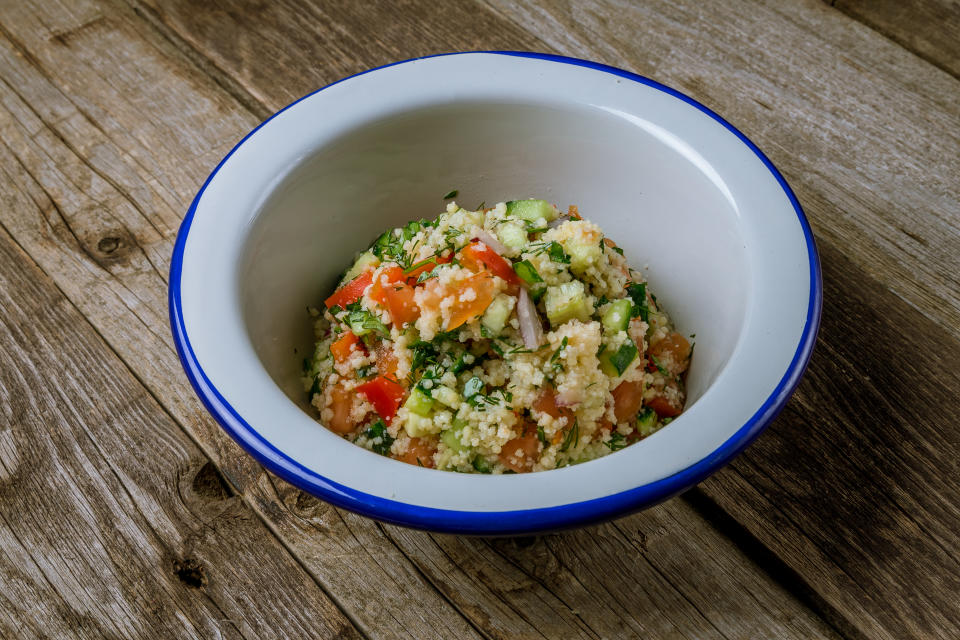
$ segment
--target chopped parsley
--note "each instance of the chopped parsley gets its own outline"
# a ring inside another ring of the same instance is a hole
[[[546,437],[544,430],[542,426],[537,426],[537,435],[538,439],[542,444],[544,449],[549,448],[549,442]]]
[[[365,431],[365,435],[372,444],[371,449],[376,453],[387,456],[394,441],[387,431],[386,426],[382,420],[378,420]],[[379,439],[379,442],[372,441]]]
[[[488,474],[492,472],[492,469],[489,462],[481,455],[477,455],[477,456],[473,458],[472,463],[473,468],[480,473]]]
[[[519,277],[529,284],[543,282],[543,279],[530,261],[525,259],[514,264],[513,268]]]
[[[442,199],[446,200],[449,199],[456,197],[458,194],[458,190],[454,189],[445,194]]]
[[[603,443],[606,446],[612,451],[616,451],[624,448],[627,444],[626,439],[623,435],[618,432],[614,431],[611,435],[610,440]]]
[[[360,379],[369,378],[377,373],[377,369],[375,365],[369,365],[361,367],[357,370],[357,378]]]
[[[548,242],[538,242],[528,245],[529,251],[532,255],[539,255],[545,252],[553,262],[564,264],[569,264],[571,260],[570,256],[566,254],[561,243],[554,241]]]
[[[630,364],[636,358],[638,351],[633,341],[629,339],[623,343],[617,351],[611,355],[609,359],[611,363],[617,371],[618,375],[622,375],[626,370]]]
[[[347,323],[355,334],[362,337],[373,331],[385,337],[389,335],[387,327],[373,314],[368,310],[362,308],[359,302],[347,306],[348,314],[346,318]]]
[[[646,287],[646,283],[629,283],[626,288],[629,295],[634,302],[631,317],[640,317],[644,322],[648,322],[649,310],[647,300]]]

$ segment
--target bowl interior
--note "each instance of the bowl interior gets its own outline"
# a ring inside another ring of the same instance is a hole
[[[564,208],[571,203],[622,247],[632,267],[645,273],[654,292],[683,334],[695,334],[696,350],[688,379],[689,407],[705,393],[733,354],[745,321],[751,278],[739,217],[733,198],[713,167],[680,138],[653,123],[609,108],[530,102],[452,101],[446,104],[405,110],[359,125],[308,153],[276,183],[255,217],[236,271],[239,301],[250,342],[267,372],[292,402],[309,412],[300,379],[300,361],[312,351],[312,334],[306,306],[320,306],[352,259],[385,229],[415,218],[433,218],[444,209],[443,194],[458,189],[456,201],[466,208],[518,198],[543,197]]]

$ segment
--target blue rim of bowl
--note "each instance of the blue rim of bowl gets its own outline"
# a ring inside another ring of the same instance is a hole
[[[517,535],[570,528],[612,519],[657,504],[697,484],[743,451],[781,411],[801,379],[813,351],[819,326],[822,302],[822,281],[818,254],[808,221],[795,195],[778,170],[751,140],[715,112],[685,94],[643,76],[591,61],[549,54],[514,51],[478,51],[440,54],[391,63],[349,76],[315,91],[286,106],[252,130],[224,157],[207,179],[193,201],[179,229],[172,259],[169,290],[171,324],[177,351],[190,382],[203,403],[228,434],[268,470],[294,485],[336,506],[385,522],[437,532],[479,535]],[[414,505],[371,495],[332,481],[294,461],[264,438],[235,411],[206,376],[193,351],[182,319],[181,298],[182,260],[187,237],[199,202],[207,186],[230,156],[251,136],[269,121],[301,101],[329,87],[357,76],[393,66],[430,58],[477,53],[520,57],[584,67],[634,81],[664,92],[694,107],[717,121],[744,143],[764,164],[780,185],[795,210],[807,244],[811,287],[804,329],[790,365],[773,392],[744,425],[710,454],[696,463],[668,477],[611,495],[570,504],[524,510],[479,512],[442,509]]]

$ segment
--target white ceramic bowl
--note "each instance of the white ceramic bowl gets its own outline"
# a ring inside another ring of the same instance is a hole
[[[212,173],[187,214],[177,239],[170,282],[172,328],[185,370],[200,397],[229,434],[269,470],[330,503],[381,520],[431,530],[479,534],[508,534],[564,528],[610,518],[659,502],[695,484],[739,453],[779,412],[797,384],[812,351],[819,322],[821,285],[815,244],[803,212],[781,175],[748,139],[706,107],[663,85],[624,71],[580,60],[525,53],[465,53],[411,60],[350,77],[307,96],[277,113],[243,139]],[[589,463],[542,473],[494,476],[443,472],[403,464],[359,448],[321,426],[308,406],[299,378],[302,357],[310,352],[311,330],[305,307],[318,304],[331,290],[340,271],[385,228],[442,212],[442,195],[453,188],[465,206],[534,196],[576,206],[622,246],[635,269],[644,267],[652,288],[684,334],[697,334],[686,411],[665,429],[630,447]]]

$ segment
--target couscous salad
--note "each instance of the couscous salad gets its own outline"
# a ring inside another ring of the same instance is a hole
[[[573,207],[564,215],[545,200],[513,200],[471,212],[452,202],[436,220],[418,220],[385,232],[355,260],[321,310],[313,310],[317,340],[314,355],[305,362],[305,386],[323,425],[360,446],[401,461],[442,470],[482,473],[504,473],[548,470],[597,458],[629,445],[655,432],[683,411],[685,400],[684,380],[693,347],[676,330],[639,273],[629,267],[621,249]]]

